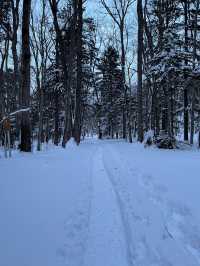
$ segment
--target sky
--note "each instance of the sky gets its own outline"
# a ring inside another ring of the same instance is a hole
[[[92,13],[94,10],[97,10],[97,8],[99,5],[97,0],[87,0],[86,4],[87,8],[89,11],[90,12]]]
[[[120,52],[120,44],[119,40],[113,43],[113,21],[110,16],[109,16],[100,2],[100,0],[86,0],[86,14],[87,14],[97,20],[97,22],[99,30],[99,34],[103,36],[104,42],[104,46],[108,45],[108,43],[112,45],[113,44],[118,47],[118,48]],[[133,4],[129,11],[127,29],[129,33],[129,43],[127,49],[126,60],[127,58],[127,63],[128,65],[131,61],[132,63],[132,68],[134,69],[136,68],[135,63],[136,65],[136,58],[135,54],[136,50],[137,27],[137,21],[136,6],[137,5]],[[135,73],[133,70],[133,75],[132,79],[135,79]],[[112,0],[107,0],[106,3],[112,2]],[[116,27],[115,26],[116,32],[119,32],[118,28]]]

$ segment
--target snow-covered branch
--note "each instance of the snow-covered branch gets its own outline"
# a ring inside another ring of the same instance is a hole
[[[6,119],[8,119],[10,117],[23,112],[27,112],[30,111],[30,108],[27,108],[23,109],[17,110],[11,113],[4,117],[3,118],[0,122],[1,125]]]

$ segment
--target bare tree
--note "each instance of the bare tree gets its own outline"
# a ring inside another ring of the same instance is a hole
[[[46,73],[48,57],[51,52],[52,44],[52,40],[48,35],[48,25],[46,5],[47,5],[47,0],[42,0],[41,7],[41,18],[36,17],[34,20],[34,16],[32,11],[31,18],[31,27],[32,33],[31,44],[32,52],[34,60],[34,70],[36,78],[37,90],[39,97],[39,104],[38,108],[39,118],[38,133],[38,137],[37,150],[40,151],[41,149],[42,136],[43,128],[44,106],[44,86],[46,78]]]

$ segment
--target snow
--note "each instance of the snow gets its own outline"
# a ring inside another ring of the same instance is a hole
[[[103,266],[200,266],[200,213],[199,196],[200,178],[199,150],[159,150],[155,148],[145,148],[139,144],[130,144],[120,140],[106,140],[86,139],[78,147],[71,141],[65,149],[50,146],[47,150],[31,154],[15,153],[11,159],[0,158],[0,211],[1,215],[0,224],[0,265],[5,266]]]

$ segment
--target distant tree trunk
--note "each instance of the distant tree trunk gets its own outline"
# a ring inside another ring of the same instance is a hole
[[[100,122],[98,124],[98,138],[101,139],[102,139],[102,132]]]
[[[82,81],[83,76],[82,75],[82,56],[83,58],[82,52],[82,48],[83,44],[82,41],[83,21],[83,4],[82,0],[76,0],[78,1],[77,8],[77,47],[76,45],[77,53],[77,76],[76,89],[75,108],[75,116],[73,134],[75,140],[78,145],[80,143],[81,135],[81,126],[82,118],[81,120],[82,112],[82,105],[81,101],[82,87],[83,86]]]
[[[191,114],[190,121],[191,119],[190,137],[190,144],[193,145],[194,135],[194,90],[192,87],[192,98],[191,102],[192,100],[191,105]]]
[[[170,78],[170,74],[168,73],[166,88],[167,92],[167,126],[166,130],[167,128],[167,133],[169,137],[172,137],[172,131],[171,116],[172,112],[171,99],[171,93]]]
[[[122,20],[120,27],[120,32],[121,50],[121,62],[122,74],[123,90],[124,94],[123,111],[123,122],[122,120],[123,128],[123,139],[126,139],[127,133],[127,128],[126,124],[127,116],[127,97],[126,82],[125,65],[126,60],[125,55],[124,38],[124,23]]]
[[[43,116],[44,100],[44,81],[43,83],[42,81],[41,86],[39,90],[40,94],[39,111],[39,120],[38,137],[37,150],[40,151],[41,151],[41,144],[43,141],[42,142],[43,126]]]
[[[59,142],[59,92],[56,87],[54,91],[54,103],[55,107],[54,114],[54,137],[53,139],[54,145],[58,146]],[[56,67],[58,70],[59,64],[59,51],[58,36],[56,36]],[[60,83],[59,82],[59,75],[58,71],[56,71],[56,84]]]
[[[54,118],[54,145],[58,146],[59,142],[59,93],[56,89],[54,96],[55,105]]]
[[[72,135],[72,112],[70,104],[67,104],[65,108],[66,108],[65,113],[65,120],[64,131],[62,143],[62,147],[65,148],[66,144],[70,139]],[[66,102],[70,100],[68,99],[67,99]]]
[[[5,39],[4,49],[4,53],[1,53],[0,68],[0,109],[1,119],[5,114],[5,102],[3,94],[4,78],[4,69],[6,62],[6,57],[8,56],[9,50],[9,37],[7,37],[6,41]]]
[[[31,0],[24,0],[23,3],[23,7],[22,28],[22,53],[21,74],[21,102],[22,108],[29,108],[30,106],[30,59],[31,61],[30,47],[29,40],[30,42],[29,26],[30,22],[31,2]],[[29,112],[22,112],[21,129],[21,142],[20,147],[21,151],[28,152],[32,151],[31,150],[31,134],[30,121]]]
[[[130,121],[128,124],[128,134],[129,142],[132,143],[133,142],[132,135],[132,129]]]
[[[168,107],[168,99],[166,87],[166,83],[165,81],[165,85],[163,81],[163,87],[162,85],[163,89],[162,87],[163,90],[161,98],[161,102],[162,118],[162,134],[164,131],[166,135],[167,133],[167,129]]]
[[[16,98],[17,108],[19,108],[20,104],[20,98],[19,81],[19,76],[20,78],[19,69],[19,62],[17,49],[18,35],[17,35],[19,24],[19,6],[20,0],[15,0],[16,4],[14,4],[14,0],[12,0],[11,3],[12,10],[13,24],[12,44],[11,46],[14,68],[14,72],[15,88]],[[17,126],[18,128],[18,125]]]
[[[138,48],[137,67],[138,85],[137,89],[138,107],[138,141],[141,142],[142,142],[144,137],[143,134],[143,95],[142,91],[143,83],[142,79],[143,71],[143,13],[142,0],[138,0],[137,3],[138,24]]]
[[[17,109],[20,109],[21,102],[20,87],[20,80],[19,65],[19,61],[17,49],[18,36],[17,35],[19,23],[19,4],[20,0],[17,0],[16,2],[16,6],[14,5],[14,1],[12,1],[12,7],[13,25],[12,43],[11,47],[13,59],[14,71],[14,77],[15,85],[14,83],[15,89],[16,100],[16,104],[15,108]],[[19,140],[20,132],[20,115],[17,115],[16,118],[16,136]]]
[[[196,2],[196,8],[194,22],[194,26],[193,43],[193,69],[194,71],[196,66],[197,48],[197,35],[198,17],[200,1],[198,0]],[[190,136],[190,144],[193,144],[194,136],[194,122],[195,116],[194,112],[195,98],[195,88],[192,88],[191,111],[191,117]]]
[[[184,141],[188,141],[188,133],[189,129],[188,125],[189,121],[188,106],[188,92],[186,86],[184,89]],[[185,51],[188,52],[188,0],[184,0],[184,15],[185,39]],[[187,73],[185,73],[184,76],[185,82],[187,78]],[[188,64],[187,60],[185,60],[185,64],[187,65]]]

